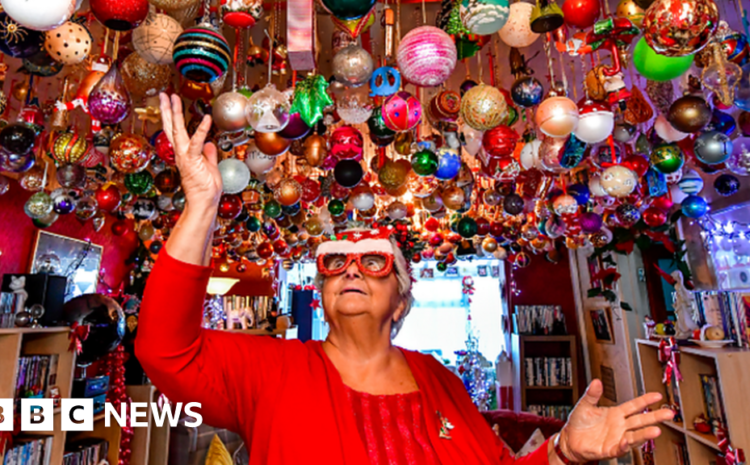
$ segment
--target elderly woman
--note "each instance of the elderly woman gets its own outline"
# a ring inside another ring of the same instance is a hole
[[[653,392],[614,408],[596,407],[603,390],[599,380],[592,382],[562,431],[529,456],[515,460],[478,413],[460,380],[432,357],[392,346],[392,335],[408,312],[411,302],[411,281],[406,260],[387,229],[349,232],[317,248],[318,283],[330,332],[326,340],[305,343],[203,329],[201,325],[205,292],[213,268],[209,267],[214,220],[222,190],[215,146],[204,143],[212,122],[207,116],[191,139],[186,132],[180,98],[160,96],[164,130],[173,143],[187,204],[151,274],[142,304],[136,354],[153,382],[174,401],[201,402],[204,422],[240,433],[249,449],[251,464],[402,465],[431,464],[565,464],[618,456],[637,445],[660,435],[656,424],[672,418],[670,410],[641,413],[661,397]]]

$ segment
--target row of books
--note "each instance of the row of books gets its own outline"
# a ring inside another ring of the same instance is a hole
[[[102,460],[106,459],[108,453],[109,443],[103,439],[95,438],[88,438],[68,444],[66,447],[67,450],[63,457],[63,465],[98,465]]]
[[[562,405],[535,405],[528,405],[526,410],[530,413],[541,416],[556,418],[563,421],[566,421],[574,406]]]
[[[750,294],[746,293],[722,291],[722,292],[705,291],[694,293],[701,321],[699,323],[721,327],[724,331],[726,339],[735,341],[734,345],[740,347],[750,347]]]
[[[6,452],[5,457],[3,461],[3,465],[50,465],[53,437],[49,436],[19,443],[14,447]]]
[[[674,462],[675,465],[688,465],[692,462],[690,462],[687,448],[687,444],[683,441],[673,441],[672,444],[673,453],[675,461]]]
[[[720,429],[726,431],[727,427],[726,415],[718,385],[718,378],[714,375],[700,375],[701,384],[703,393],[704,411],[706,418],[711,426],[713,435],[716,435]]]
[[[56,384],[57,367],[59,355],[54,353],[53,355],[24,355],[19,358],[18,374],[16,382],[15,393],[15,398],[28,398],[49,397],[49,389]]]
[[[515,334],[536,335],[563,335],[567,334],[565,319],[561,306],[539,305],[527,306],[529,305],[517,305],[513,314],[514,330]]]
[[[525,369],[525,376],[526,386],[572,386],[572,360],[568,357],[528,357],[524,359]]]

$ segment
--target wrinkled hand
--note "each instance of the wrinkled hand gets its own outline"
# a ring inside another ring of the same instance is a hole
[[[662,397],[660,393],[648,393],[616,407],[598,407],[597,404],[603,393],[602,381],[594,380],[569,416],[568,422],[560,433],[560,446],[563,453],[571,460],[578,462],[594,461],[621,456],[631,449],[659,436],[661,431],[656,424],[673,419],[673,412],[668,409],[660,409],[646,413],[642,413],[647,407],[660,401]]]
[[[188,204],[196,205],[213,206],[217,205],[223,190],[221,176],[217,166],[218,160],[217,149],[213,143],[205,143],[209,131],[211,127],[211,117],[206,115],[201,122],[192,138],[188,135],[185,124],[181,99],[176,94],[170,97],[161,92],[160,97],[161,116],[164,132],[174,148],[176,164],[181,175],[182,185]]]

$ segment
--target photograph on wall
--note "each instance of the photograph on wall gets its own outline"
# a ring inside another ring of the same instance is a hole
[[[597,342],[614,344],[614,340],[609,307],[598,308],[590,310],[590,314],[595,338]]]

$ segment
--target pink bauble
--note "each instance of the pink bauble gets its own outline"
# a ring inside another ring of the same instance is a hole
[[[422,114],[422,109],[420,101],[409,93],[404,91],[400,91],[388,98],[383,105],[381,111],[385,125],[390,129],[397,132],[409,130],[413,128],[420,122]]]
[[[447,80],[456,66],[457,58],[457,51],[453,41],[447,33],[437,27],[429,26],[423,26],[412,30],[401,40],[397,53],[397,60],[400,71],[406,80],[418,86],[427,87],[438,86]]]

